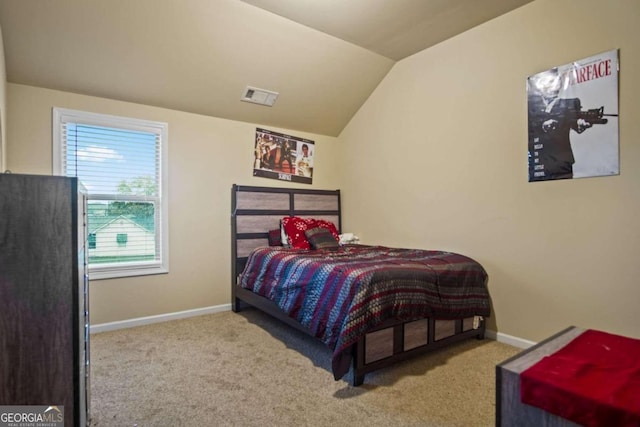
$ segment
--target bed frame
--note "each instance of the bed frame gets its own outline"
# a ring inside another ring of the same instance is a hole
[[[232,214],[231,221],[232,243],[232,310],[239,313],[244,303],[265,312],[291,326],[308,334],[308,330],[295,320],[286,315],[275,303],[238,285],[239,276],[242,272],[252,250],[261,246],[268,246],[268,231],[280,228],[280,219],[285,216],[313,217],[332,221],[338,229],[342,230],[340,190],[321,190],[242,186],[234,184],[232,188]],[[353,346],[352,385],[357,386],[363,384],[365,374],[386,367],[413,356],[441,348],[462,340],[473,338],[484,339],[485,325],[484,319],[474,326],[474,317],[454,320],[440,320],[428,318],[410,322],[389,321],[371,330]]]

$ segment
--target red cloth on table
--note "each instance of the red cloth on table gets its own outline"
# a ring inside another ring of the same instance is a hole
[[[554,354],[546,356],[521,374],[520,381],[521,401],[572,421],[588,427],[603,426],[640,426],[640,340],[593,330],[587,330]]]

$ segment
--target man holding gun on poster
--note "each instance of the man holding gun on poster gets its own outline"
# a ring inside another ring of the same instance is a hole
[[[602,116],[609,116],[603,113],[604,107],[582,111],[580,98],[565,99],[559,97],[562,84],[562,80],[556,68],[551,70],[528,78],[529,145],[529,181],[573,178],[573,165],[575,161],[570,141],[570,133],[572,129],[579,134],[590,128],[595,124],[606,124],[608,120]]]

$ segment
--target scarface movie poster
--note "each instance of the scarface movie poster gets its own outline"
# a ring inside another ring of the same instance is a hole
[[[268,178],[299,183],[312,184],[314,163],[313,158],[315,149],[313,141],[258,128],[256,128],[254,155],[253,175]]]
[[[615,175],[619,174],[618,68],[618,50],[614,50],[538,73],[527,78],[528,120],[528,165],[529,181],[539,181]]]

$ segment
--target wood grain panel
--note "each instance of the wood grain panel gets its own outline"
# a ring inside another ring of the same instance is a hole
[[[436,341],[455,335],[455,328],[456,320],[435,320],[435,325],[434,340]]]
[[[365,363],[370,363],[393,355],[393,327],[384,329],[366,334],[365,357]]]
[[[237,233],[254,233],[267,232],[270,230],[280,228],[280,221],[283,216],[281,215],[244,215],[237,217]]]
[[[75,205],[75,180],[61,177],[0,174],[0,379],[0,403],[15,405],[63,405],[65,410],[65,425],[72,425],[80,411],[74,391],[78,386],[81,353],[79,340],[83,335],[80,329],[78,283],[78,211]]]
[[[288,210],[290,207],[290,198],[288,194],[282,193],[272,193],[244,191],[236,193],[236,205],[237,209],[243,209],[254,210],[258,209],[269,210]]]
[[[237,241],[237,257],[245,257],[249,256],[252,251],[256,248],[261,247],[268,246],[268,239],[241,239]]]
[[[338,197],[335,195],[325,195],[303,194],[294,194],[294,210],[332,210],[337,211],[339,208]]]
[[[403,347],[405,351],[424,345],[428,344],[428,319],[423,319],[404,324],[404,343]]]

